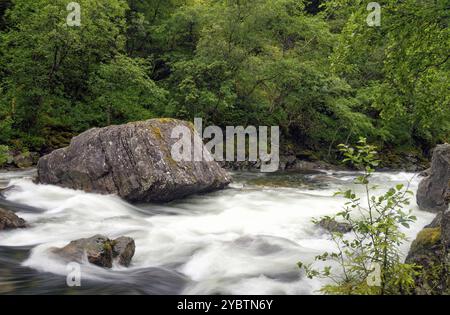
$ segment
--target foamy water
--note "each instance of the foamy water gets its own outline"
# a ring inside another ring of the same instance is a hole
[[[14,176],[10,173],[0,173],[0,181],[7,181],[16,188],[6,193],[7,200],[42,209],[43,212],[18,212],[30,225],[28,229],[0,232],[0,246],[5,249],[22,247],[30,249],[29,254],[15,263],[40,273],[58,275],[55,281],[65,283],[66,265],[47,253],[50,247],[62,247],[72,240],[102,234],[112,238],[124,235],[134,238],[136,242],[136,252],[131,267],[127,269],[117,266],[109,270],[87,264],[83,265],[82,279],[90,281],[96,293],[101,293],[106,283],[122,283],[120,287],[139,285],[145,293],[224,294],[314,294],[323,284],[320,279],[309,280],[304,277],[296,265],[298,261],[311,262],[314,256],[327,250],[332,250],[333,246],[325,233],[311,222],[313,218],[336,213],[343,207],[343,199],[332,196],[336,190],[355,186],[351,183],[355,175],[348,172],[330,172],[327,176],[291,174],[281,175],[265,175],[257,173],[236,174],[234,183],[226,190],[193,197],[163,205],[131,205],[114,196],[91,194],[53,186],[37,185],[27,178],[28,173]],[[419,179],[411,173],[377,173],[374,178],[381,191],[396,184],[411,181],[411,190],[416,192]],[[406,231],[411,241],[421,228],[432,220],[432,214],[419,211],[414,200],[412,208],[419,220]],[[145,287],[157,279],[159,286],[146,292]],[[0,271],[0,288],[8,283],[7,279],[2,280]],[[407,242],[402,248],[405,254],[410,246]],[[20,286],[30,285],[25,278]]]

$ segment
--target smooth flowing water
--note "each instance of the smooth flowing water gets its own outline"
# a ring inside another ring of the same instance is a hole
[[[310,221],[314,218],[335,213],[343,207],[344,199],[332,196],[337,190],[352,187],[355,174],[347,172],[333,172],[311,175],[291,173],[278,174],[234,173],[234,182],[228,189],[204,195],[195,196],[163,205],[147,204],[131,205],[114,196],[91,194],[52,186],[36,185],[30,179],[32,171],[0,173],[0,187],[14,184],[15,188],[6,192],[6,200],[0,202],[24,204],[29,207],[16,207],[17,214],[31,224],[28,229],[0,232],[0,294],[313,294],[322,286],[321,280],[309,280],[299,270],[296,265],[299,260],[309,262],[315,255],[334,248],[326,233]],[[130,268],[115,266],[109,270],[86,264],[82,266],[81,287],[70,288],[66,286],[67,265],[48,254],[49,247],[62,247],[72,240],[102,234],[112,238],[125,235],[136,240],[136,253]],[[381,191],[396,184],[411,181],[411,190],[415,192],[419,179],[411,173],[375,173],[374,178]],[[419,211],[414,201],[411,207],[419,220],[406,232],[411,241],[421,228],[432,220],[432,214]],[[409,247],[408,243],[401,248],[405,254]]]

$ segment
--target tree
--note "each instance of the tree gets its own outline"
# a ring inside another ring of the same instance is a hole
[[[368,13],[366,1],[331,0],[327,4],[329,16],[346,21],[340,33],[338,44],[332,59],[335,73],[347,80],[356,91],[359,99],[365,103],[362,111],[377,119],[377,124],[383,131],[381,140],[385,143],[398,145],[407,143],[411,145],[417,144],[427,151],[437,143],[448,140],[450,133],[450,109],[449,94],[446,88],[449,78],[448,47],[450,40],[448,25],[448,2],[444,0],[432,1],[407,0],[400,2],[392,0],[381,1],[381,27],[368,27],[366,21]]]
[[[12,27],[2,34],[0,50],[4,58],[0,68],[5,74],[3,85],[4,94],[1,100],[0,114],[10,118],[17,138],[26,146],[38,149],[46,146],[54,134],[62,131],[79,132],[91,126],[88,122],[102,123],[95,118],[100,112],[93,113],[88,103],[93,97],[90,83],[95,81],[96,75],[112,70],[104,69],[108,63],[113,67],[122,67],[125,76],[131,72],[136,77],[129,81],[127,87],[134,91],[141,89],[142,80],[149,80],[145,84],[154,88],[154,83],[144,74],[145,68],[136,69],[144,64],[137,62],[125,62],[123,58],[114,59],[125,52],[125,39],[127,3],[120,0],[79,0],[82,12],[80,27],[69,27],[66,23],[68,12],[66,8],[68,2],[60,0],[53,1],[41,0],[32,1],[16,0],[12,9],[8,11],[7,18]],[[122,122],[131,118],[124,116]],[[157,94],[161,91],[149,89]],[[104,90],[105,94],[115,92]],[[139,87],[130,86],[135,82]],[[112,83],[110,87],[117,88]],[[134,98],[137,102],[142,99]],[[134,94],[130,91],[129,96]]]
[[[89,85],[92,93],[92,102],[88,102],[95,108],[95,112],[100,114],[99,121],[94,123],[98,125],[108,125],[125,121],[142,120],[154,117],[156,113],[164,112],[166,104],[166,95],[165,91],[157,87],[155,83],[149,79],[145,71],[148,67],[143,60],[133,59],[119,54],[115,59],[108,63],[101,65],[91,81]]]
[[[300,144],[313,146],[320,142],[344,141],[358,133],[364,134],[376,132],[371,126],[371,121],[356,111],[354,98],[349,94],[350,88],[347,83],[336,76],[331,75],[328,60],[333,48],[333,36],[321,15],[311,16],[305,12],[305,6],[302,1],[284,0],[249,0],[245,1],[216,1],[204,10],[203,19],[196,19],[196,34],[198,38],[194,58],[172,62],[173,75],[167,80],[167,88],[172,90],[174,95],[175,113],[182,113],[183,117],[201,115],[207,120],[220,125],[233,124],[245,124],[280,125],[287,137],[293,138]],[[180,24],[188,27],[193,24]],[[340,133],[333,132],[340,128]],[[183,34],[187,31],[177,30]]]
[[[6,27],[5,15],[6,11],[11,5],[12,4],[11,1],[7,0],[3,0],[5,1],[0,2],[0,31],[4,30]]]

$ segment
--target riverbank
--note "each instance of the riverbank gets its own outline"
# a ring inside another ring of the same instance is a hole
[[[300,172],[325,173],[330,170],[351,171],[352,169],[338,160],[332,159],[319,159],[316,154],[310,151],[301,151],[298,153],[293,153],[281,155],[280,158],[279,171]],[[422,172],[430,167],[430,161],[418,152],[411,153],[411,152],[379,152],[380,164],[378,171],[389,171]],[[252,162],[248,161],[242,162],[220,162],[221,166],[228,170],[237,171],[255,171],[259,169],[261,165],[261,161]]]
[[[313,172],[323,173],[330,170],[350,171],[353,170],[337,160],[329,159],[320,160],[310,151],[301,151],[297,153],[284,154],[280,156],[279,171],[285,171]],[[429,168],[430,164],[429,160],[417,152],[413,153],[409,152],[402,152],[398,153],[388,152],[380,152],[379,156],[381,160],[379,171],[393,171],[420,172]],[[233,161],[231,162],[218,162],[222,167],[230,171],[256,171],[260,169],[261,165],[261,161],[252,162],[248,161],[240,162]],[[36,166],[40,157],[37,153],[29,154],[33,158],[27,159],[27,164],[16,164],[12,158],[9,159],[10,163],[5,164],[3,167],[0,167],[0,171],[9,171],[14,172],[28,169]]]

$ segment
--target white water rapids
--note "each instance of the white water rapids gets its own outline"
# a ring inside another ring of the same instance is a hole
[[[82,284],[87,280],[94,293],[107,293],[110,285],[119,284],[114,293],[228,294],[313,294],[324,284],[319,280],[309,280],[301,273],[296,264],[300,261],[309,262],[316,255],[333,248],[327,234],[312,223],[311,219],[335,213],[343,207],[344,199],[332,196],[337,190],[352,187],[353,174],[346,172],[330,172],[326,175],[276,174],[245,173],[235,174],[235,182],[226,190],[193,197],[163,205],[131,205],[114,196],[91,194],[52,186],[36,185],[27,177],[30,173],[0,173],[0,183],[13,185],[17,188],[6,193],[6,200],[38,208],[44,212],[17,212],[30,224],[29,228],[0,233],[0,246],[14,262],[0,267],[0,292],[13,293],[20,288],[35,288],[24,292],[44,292],[38,288],[44,286],[45,292],[64,293],[63,289],[52,290],[52,286],[65,287],[66,265],[47,254],[50,247],[62,247],[72,240],[102,234],[112,238],[124,235],[134,238],[136,242],[136,251],[131,267],[127,269],[117,266],[109,270],[86,264],[82,270]],[[416,192],[419,178],[410,173],[389,173],[375,173],[374,180],[380,187],[380,191],[400,183],[406,184],[411,179],[411,191]],[[411,207],[418,219],[406,232],[411,241],[421,228],[432,220],[432,214],[419,211],[413,199]],[[36,281],[37,274],[58,276],[50,283],[45,280]],[[26,247],[26,254],[20,256],[14,250]],[[32,276],[21,274],[24,270],[33,270]],[[408,243],[401,248],[405,254],[409,247]],[[154,285],[150,291],[145,288]],[[21,265],[18,270],[14,264]]]

